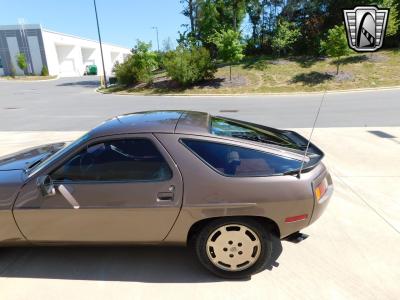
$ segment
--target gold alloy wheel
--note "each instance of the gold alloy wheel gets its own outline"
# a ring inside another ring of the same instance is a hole
[[[246,226],[239,224],[228,224],[220,227],[211,233],[206,244],[206,251],[209,259],[215,266],[223,270],[230,271],[240,271],[248,268],[254,264],[260,256],[261,250],[261,243],[257,234],[252,230]]]

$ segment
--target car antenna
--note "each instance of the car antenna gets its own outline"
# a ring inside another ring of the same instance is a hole
[[[300,180],[301,173],[304,167],[305,160],[307,156],[308,151],[311,141],[312,136],[318,119],[320,112],[322,106],[325,98],[326,92],[326,90],[325,90],[322,96],[319,106],[316,116],[314,120],[313,126],[308,140],[306,148],[304,154],[299,171],[297,175],[297,176]]]

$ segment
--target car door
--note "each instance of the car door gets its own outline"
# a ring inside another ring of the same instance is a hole
[[[166,150],[152,134],[143,134],[101,138],[89,141],[57,164],[46,171],[53,180],[56,193],[52,196],[42,196],[37,186],[37,178],[32,178],[22,189],[14,206],[14,215],[19,228],[26,238],[34,242],[103,242],[138,242],[149,243],[162,241],[172,227],[181,209],[183,185],[181,174]]]

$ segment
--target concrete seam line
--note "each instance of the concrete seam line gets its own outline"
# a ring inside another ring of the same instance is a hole
[[[351,190],[354,195],[355,195],[364,202],[365,205],[367,206],[377,215],[388,225],[395,231],[399,234],[400,234],[400,231],[393,225],[381,214],[371,205],[356,191],[349,185],[339,176],[336,175],[336,179],[337,177],[345,186]]]

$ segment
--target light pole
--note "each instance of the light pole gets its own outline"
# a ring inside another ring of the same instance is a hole
[[[159,27],[155,26],[151,28],[156,30],[157,44],[157,48],[158,52],[160,52],[159,45],[159,41],[158,28]]]
[[[103,53],[101,37],[100,32],[98,19],[96,3],[96,0],[93,0],[94,6],[95,11],[96,19],[98,34],[99,41],[100,47],[101,56],[103,71],[104,81],[104,85],[106,89],[107,87],[107,80],[105,68]]]

